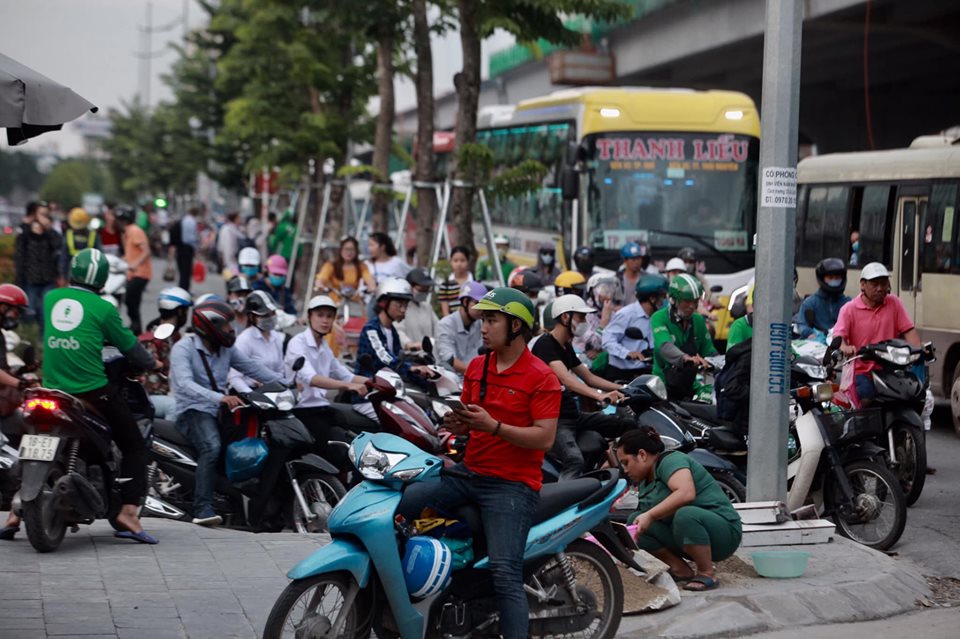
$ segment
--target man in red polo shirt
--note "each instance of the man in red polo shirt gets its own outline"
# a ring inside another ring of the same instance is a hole
[[[874,262],[868,264],[862,269],[860,279],[861,294],[842,307],[833,330],[834,335],[842,338],[841,351],[848,357],[855,355],[862,346],[900,337],[912,345],[921,347],[921,341],[912,321],[899,298],[890,293],[891,288],[889,272],[883,264]],[[854,363],[856,390],[860,399],[869,401],[876,393],[869,371],[877,365],[857,358]]]
[[[419,518],[424,507],[430,507],[450,517],[460,505],[472,503],[480,510],[500,616],[500,636],[509,639],[527,638],[529,608],[523,585],[523,551],[538,501],[544,453],[553,445],[560,408],[561,385],[551,369],[526,348],[534,324],[535,310],[528,297],[515,289],[497,288],[486,294],[473,308],[482,313],[481,337],[488,354],[473,359],[467,368],[461,400],[467,408],[445,417],[445,426],[456,434],[470,434],[464,463],[458,466],[456,475],[444,474],[440,482],[412,484],[405,493],[399,511],[410,521]]]

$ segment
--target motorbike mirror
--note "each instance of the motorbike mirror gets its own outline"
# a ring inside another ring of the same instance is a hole
[[[33,366],[36,362],[36,350],[33,345],[29,345],[25,347],[22,355],[22,359],[24,362],[25,366]]]
[[[646,339],[643,331],[639,327],[635,327],[631,326],[626,328],[625,332],[625,336],[631,339],[638,340]]]
[[[723,287],[720,285],[714,285],[710,287],[710,292],[713,293],[719,293],[723,291]]]
[[[429,336],[424,336],[422,340],[421,348],[425,353],[429,354],[433,354],[433,343]]]
[[[160,340],[166,340],[170,338],[176,330],[174,324],[160,323],[153,331],[153,338]]]
[[[835,350],[839,348],[842,343],[842,336],[835,336],[829,345],[829,350]]]
[[[303,356],[299,356],[294,362],[292,366],[292,371],[296,372],[300,371],[303,367],[305,363],[305,359]]]

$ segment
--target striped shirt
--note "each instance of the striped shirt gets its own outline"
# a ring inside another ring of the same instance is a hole
[[[450,274],[445,280],[438,285],[437,302],[446,302],[449,306],[451,312],[460,306],[459,297],[460,291],[463,285],[457,281],[454,275]],[[468,277],[467,282],[473,281],[473,275],[468,272]]]

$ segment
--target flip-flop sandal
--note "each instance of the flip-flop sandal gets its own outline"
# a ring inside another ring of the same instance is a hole
[[[117,538],[134,540],[139,543],[152,545],[160,543],[158,540],[144,531],[140,531],[138,534],[131,531],[117,531],[114,536]]]
[[[668,571],[669,575],[678,586],[684,585],[693,579],[696,575],[685,576],[687,577],[676,576],[672,571]]]
[[[719,585],[719,581],[705,575],[697,575],[688,581],[683,587],[684,590],[695,592],[702,592],[714,589]],[[692,587],[695,583],[702,587]]]
[[[15,534],[20,531],[20,527],[17,525],[10,526],[5,526],[2,528],[0,528],[0,540],[14,540]]]

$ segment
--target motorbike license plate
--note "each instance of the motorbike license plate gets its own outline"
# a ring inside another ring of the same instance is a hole
[[[51,461],[55,459],[60,438],[54,436],[32,435],[23,435],[19,451],[20,460]]]

